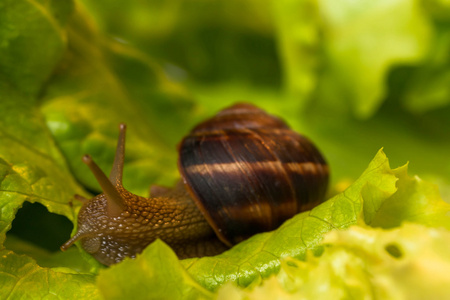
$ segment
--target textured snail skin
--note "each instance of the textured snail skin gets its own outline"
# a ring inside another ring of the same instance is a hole
[[[250,104],[236,104],[197,126],[180,142],[178,164],[182,180],[172,189],[152,185],[150,198],[141,197],[128,192],[122,185],[122,180],[125,146],[125,125],[121,124],[116,156],[109,180],[88,155],[82,158],[95,175],[104,193],[89,200],[75,196],[84,202],[78,215],[78,229],[75,235],[60,248],[64,251],[79,239],[83,248],[103,264],[110,265],[121,261],[126,257],[134,257],[158,237],[171,246],[180,258],[215,255],[256,233],[275,229],[284,221],[297,213],[315,207],[323,198],[328,184],[328,167],[323,157],[311,142],[291,129],[281,120]]]
[[[149,244],[157,238],[161,238],[175,250],[180,257],[184,258],[198,256],[213,255],[225,250],[225,246],[215,238],[214,233],[191,199],[186,193],[184,188],[179,188],[165,196],[156,197],[151,200],[134,195],[120,187],[119,192],[127,203],[127,208],[116,217],[109,217],[106,210],[107,200],[104,194],[99,195],[82,207],[79,213],[78,220],[79,228],[77,233],[81,233],[81,244],[84,249],[102,263],[108,265],[119,262],[126,257],[133,257],[140,252]],[[89,233],[83,238],[84,232]]]

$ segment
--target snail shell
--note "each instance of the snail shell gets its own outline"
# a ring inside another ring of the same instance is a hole
[[[246,104],[236,104],[197,126],[179,144],[179,169],[183,179],[199,208],[220,239],[229,246],[237,243],[256,233],[275,229],[284,221],[297,213],[311,208],[316,205],[323,199],[328,183],[328,167],[323,157],[317,149],[308,139],[292,130],[281,120],[252,105]]]

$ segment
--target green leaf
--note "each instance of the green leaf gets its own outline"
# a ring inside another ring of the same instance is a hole
[[[121,263],[101,272],[98,277],[98,286],[103,296],[107,299],[212,299],[212,294],[201,286],[190,277],[180,263],[174,252],[165,244],[161,241],[157,240],[148,247],[135,259],[127,259]]]
[[[393,65],[404,63],[413,63],[423,58],[426,54],[430,46],[431,23],[421,9],[420,1],[401,0],[397,1],[360,1],[357,5],[350,1],[337,2],[324,0],[320,1],[323,14],[326,20],[326,38],[325,47],[331,61],[331,69],[350,97],[354,111],[357,116],[364,117],[370,116],[380,105],[386,93],[384,82],[386,74]]]
[[[425,299],[431,297],[435,299],[446,299],[449,295],[448,287],[450,280],[448,273],[450,266],[450,256],[447,250],[450,245],[450,232],[443,229],[427,228],[423,226],[411,224],[405,224],[399,228],[388,230],[375,229],[353,226],[343,231],[333,231],[326,236],[324,241],[327,245],[323,254],[319,258],[309,254],[306,261],[287,259],[283,261],[280,273],[252,290],[247,289],[243,290],[229,284],[222,287],[218,292],[218,299],[361,299],[369,297],[376,299]]]
[[[55,269],[43,268],[28,256],[16,254],[4,247],[21,248],[32,256],[43,257],[47,251],[34,247],[25,249],[23,244],[8,238],[5,245],[6,232],[10,229],[16,214],[25,201],[41,203],[49,212],[62,215],[73,221],[76,219],[75,212],[79,204],[74,206],[71,202],[75,193],[86,194],[73,178],[65,161],[54,141],[36,104],[35,94],[41,90],[41,86],[49,76],[65,48],[65,36],[61,28],[72,8],[72,2],[66,1],[41,3],[33,1],[9,1],[1,3],[0,18],[0,38],[0,175],[0,281],[2,285],[0,298],[7,299],[36,297],[43,298],[79,296],[97,299],[94,276],[77,274],[69,269]],[[57,266],[67,265],[75,269],[80,265],[79,261],[72,264],[66,262],[74,257],[65,256]],[[41,263],[50,265],[59,260],[48,255],[45,262],[40,258]],[[73,290],[81,285],[85,288],[78,291]],[[38,235],[48,235],[48,232],[39,232]]]
[[[366,220],[368,224],[375,227],[380,226],[384,228],[391,228],[399,226],[406,221],[437,227],[443,227],[450,230],[450,204],[443,201],[439,193],[437,186],[428,182],[421,180],[418,176],[410,177],[407,173],[407,165],[394,170],[395,174],[399,179],[397,183],[398,191],[378,208],[376,215],[371,221]]]
[[[0,290],[0,298],[5,299],[100,299],[95,283],[95,276],[88,274],[77,274],[69,269],[59,268],[61,269],[54,269],[42,268],[35,263],[32,259],[24,255],[19,255],[7,250],[0,250],[0,282],[2,282],[2,287]]]
[[[55,1],[44,1],[4,0],[0,5],[0,77],[14,86],[20,91],[29,95],[35,95],[39,92],[42,85],[48,78],[64,53],[66,45],[66,36],[63,28],[73,8],[73,1],[69,0]]]
[[[61,155],[53,142],[50,134],[45,125],[44,121],[37,110],[31,106],[24,106],[23,96],[4,83],[0,83],[0,129],[0,138],[2,142],[0,146],[0,206],[2,210],[0,217],[0,244],[4,241],[6,232],[10,229],[11,223],[17,211],[25,201],[41,203],[51,212],[66,216],[71,220],[75,219],[73,210],[69,203],[75,193],[84,193],[73,179]]]
[[[298,100],[304,102],[316,100],[312,105],[320,104],[323,108],[336,110],[344,113],[349,109],[359,118],[366,118],[374,114],[384,100],[387,93],[385,82],[388,72],[397,64],[413,64],[422,60],[431,48],[432,22],[421,7],[421,2],[417,0],[379,1],[338,1],[297,1],[287,0],[277,2],[277,22],[282,49],[282,55],[287,82],[287,86]]]
[[[319,29],[320,24],[319,3],[316,1],[281,0],[274,2],[274,14],[278,32],[279,45],[286,79],[285,85],[290,92],[300,101],[305,105],[311,93],[316,89],[318,82],[318,78],[317,73],[320,66],[320,54],[321,41]]]
[[[19,238],[14,235],[8,233],[8,235],[4,245],[6,249],[11,250],[16,254],[24,254],[33,258],[40,267],[47,268],[67,268],[75,272],[88,274],[92,272],[92,267],[87,260],[83,259],[82,253],[75,247],[73,247],[64,252],[59,251],[55,252],[39,247],[33,243],[27,241]]]
[[[402,100],[403,105],[411,111],[415,113],[422,113],[426,111],[431,111],[435,109],[448,106],[450,102],[450,57],[449,53],[450,45],[450,24],[444,23],[435,30],[433,46],[430,52],[422,65],[412,70],[407,71],[411,73],[408,77],[409,81],[405,88],[406,90],[405,95]],[[446,10],[450,11],[450,7],[449,3],[445,9],[444,2],[441,8],[437,4],[435,8],[441,13]]]

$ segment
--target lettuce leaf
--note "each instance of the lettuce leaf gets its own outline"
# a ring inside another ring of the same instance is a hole
[[[1,3],[0,20],[0,72],[2,80],[8,82],[26,95],[36,95],[40,90],[43,84],[50,76],[65,50],[67,40],[64,27],[73,9],[73,1],[22,1],[6,0]]]
[[[1,39],[3,43],[1,48],[0,95],[0,204],[0,249],[3,249],[6,233],[11,227],[12,220],[25,201],[42,203],[50,212],[65,216],[70,220],[75,220],[75,212],[69,204],[74,193],[86,194],[73,178],[63,156],[56,145],[42,115],[37,108],[35,94],[43,81],[47,80],[65,47],[65,37],[61,29],[72,6],[72,1],[42,7],[40,3],[30,2],[7,1],[3,5],[8,8],[0,11],[2,24]],[[44,55],[41,48],[35,52],[36,56],[42,54],[41,61],[27,56],[25,49],[34,49],[38,45],[50,48]],[[60,18],[56,19],[46,11],[58,12]],[[41,34],[35,34],[39,28]]]
[[[186,271],[180,263],[175,254],[168,246],[161,241],[157,240],[144,250],[144,252],[135,260],[128,259],[121,263],[101,272],[98,277],[98,286],[103,296],[107,299],[120,299],[129,298],[138,299],[142,298],[151,299],[211,299],[213,294],[197,283]]]
[[[418,62],[425,57],[430,46],[431,32],[431,21],[421,8],[421,2],[408,0],[392,1],[361,1],[356,5],[351,1],[336,1],[318,1],[321,5],[321,11],[326,21],[324,25],[326,38],[325,50],[330,60],[330,66],[329,71],[333,79],[338,80],[337,84],[342,86],[343,94],[348,95],[355,113],[358,117],[367,117],[377,110],[386,95],[385,78],[390,68],[397,64]]]
[[[448,272],[450,265],[450,256],[447,250],[450,245],[450,231],[442,229],[428,228],[424,226],[405,222],[401,227],[389,230],[377,229],[358,226],[353,226],[343,231],[332,231],[324,237],[325,251],[319,258],[309,253],[305,261],[293,259],[286,259],[282,261],[282,267],[278,275],[272,277],[253,289],[241,289],[231,284],[225,285],[219,289],[217,299],[332,299],[425,299],[431,297],[435,299],[446,299],[449,295],[447,287],[450,283]]]
[[[21,299],[25,298],[32,299],[55,298],[76,299],[101,299],[95,283],[95,276],[91,274],[81,274],[65,268],[43,268],[36,264],[34,260],[27,256],[23,255],[18,255],[8,250],[4,249],[0,251],[0,282],[2,282],[2,289],[0,289],[0,297],[3,299]]]

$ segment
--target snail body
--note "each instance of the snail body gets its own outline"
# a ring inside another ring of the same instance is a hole
[[[308,139],[293,131],[281,120],[250,104],[236,104],[220,112],[214,117],[198,125],[180,142],[178,166],[182,180],[172,189],[152,185],[150,198],[140,197],[125,190],[122,185],[125,139],[125,125],[121,125],[116,155],[109,180],[87,154],[82,160],[88,165],[102,188],[103,193],[91,199],[81,199],[84,203],[78,215],[78,231],[61,249],[66,249],[76,241],[81,239],[81,246],[103,264],[110,265],[121,261],[126,257],[134,257],[155,239],[160,238],[173,248],[180,258],[215,255],[256,233],[275,229],[284,221],[299,212],[310,209],[322,201],[328,184],[328,166],[319,151]]]

